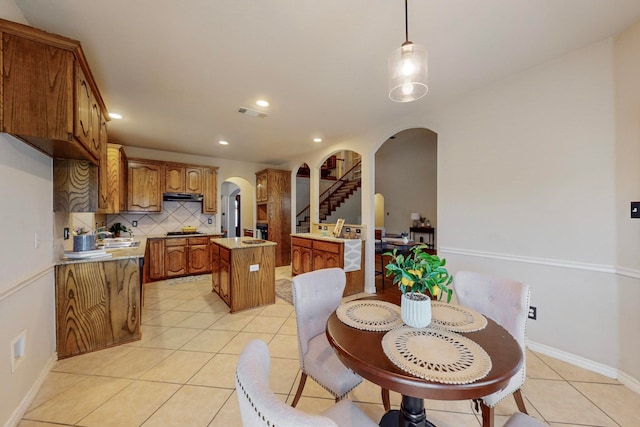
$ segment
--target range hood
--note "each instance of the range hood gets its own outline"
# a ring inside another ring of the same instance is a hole
[[[163,193],[163,201],[180,201],[185,202],[189,201],[196,202],[203,202],[203,194],[181,193]]]

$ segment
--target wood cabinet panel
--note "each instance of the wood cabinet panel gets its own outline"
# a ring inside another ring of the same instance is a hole
[[[215,214],[217,211],[217,169],[211,168],[203,168],[203,173],[202,177],[203,183],[203,195],[202,212],[209,214]]]
[[[185,181],[184,168],[180,166],[169,164],[164,165],[165,186],[164,191],[167,192],[178,192],[182,193],[185,192]]]
[[[186,167],[185,170],[185,192],[190,193],[198,194],[202,194],[203,192],[202,176],[203,172],[202,168],[196,167]]]
[[[76,263],[56,266],[56,332],[58,357],[63,358],[107,347],[112,345],[140,339],[140,304],[139,259],[124,259],[111,261]]]
[[[212,291],[220,295],[220,267],[219,246],[215,244],[211,243],[210,246],[211,268],[212,280]]]
[[[166,244],[170,242],[165,242],[165,277],[170,278],[172,277],[183,276],[187,274],[187,246],[171,246]]]
[[[149,259],[147,262],[149,265],[149,275],[150,279],[155,280],[159,280],[165,278],[164,258],[165,260],[165,243],[164,239],[149,239],[148,243]]]
[[[98,213],[111,213],[108,211],[109,203],[109,188],[108,149],[107,122],[101,114],[100,116],[100,121],[99,138],[101,143],[99,148],[100,154],[100,158],[98,174]]]
[[[79,42],[24,25],[0,19],[0,30],[2,34],[2,47],[0,51],[2,67],[1,88],[0,131],[9,133],[28,143],[37,149],[54,158],[86,160],[99,165],[101,152],[100,129],[102,118],[108,120],[106,108],[95,84]]]
[[[312,257],[312,249],[307,247],[298,246],[294,243],[292,246],[292,263],[291,261],[292,269],[292,274],[295,275],[304,273],[312,271],[313,260]]]
[[[268,240],[278,243],[275,250],[275,259],[276,267],[291,264],[291,172],[285,170],[267,169],[256,173],[256,196],[257,222],[268,224]]]
[[[210,254],[208,245],[189,245],[188,262],[188,274],[202,274],[207,273],[211,271]]]
[[[128,183],[128,211],[135,212],[160,212],[162,209],[162,169],[160,164],[153,162],[136,159],[128,161],[128,175],[127,179]]]
[[[122,146],[117,144],[107,144],[107,200],[106,213],[113,214],[127,211],[127,194],[128,190],[127,181],[128,174],[127,167],[127,158]]]
[[[230,263],[220,258],[219,267],[219,275],[220,291],[219,296],[224,300],[227,305],[231,306],[231,270]]]

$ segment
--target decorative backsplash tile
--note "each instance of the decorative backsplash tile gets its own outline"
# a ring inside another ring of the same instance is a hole
[[[172,231],[180,231],[183,226],[195,226],[200,232],[209,233],[220,232],[220,227],[217,226],[216,215],[204,214],[201,211],[202,207],[200,203],[171,201],[165,201],[163,204],[163,211],[158,213],[123,213],[115,215],[107,215],[107,229],[113,224],[119,222],[128,228],[131,228],[134,236],[147,236],[162,235]],[[137,227],[133,227],[133,221],[137,221]]]

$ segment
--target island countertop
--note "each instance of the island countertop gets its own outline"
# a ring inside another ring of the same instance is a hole
[[[295,237],[319,240],[334,242],[340,243],[349,242],[356,240],[357,241],[361,241],[361,239],[353,239],[339,238],[329,235],[325,236],[321,234],[313,233],[294,233],[290,236]]]
[[[220,246],[231,250],[236,249],[243,249],[259,247],[270,246],[276,246],[278,243],[270,241],[258,239],[251,237],[233,237],[231,238],[212,238],[210,242],[220,245]]]

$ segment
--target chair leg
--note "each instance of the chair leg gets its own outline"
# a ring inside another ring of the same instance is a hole
[[[384,388],[381,388],[381,392],[382,400],[385,412],[391,411],[390,410],[390,403],[389,390]]]
[[[528,413],[526,409],[523,397],[520,388],[513,393],[513,395],[515,400],[519,411],[525,414],[529,414]]]
[[[294,399],[292,403],[292,407],[296,407],[297,404],[300,398],[306,382],[307,376],[306,372],[302,372],[298,388],[295,395]]]
[[[485,427],[494,427],[494,409],[495,408],[487,406],[484,402],[482,404],[481,402],[482,420],[482,426]]]

